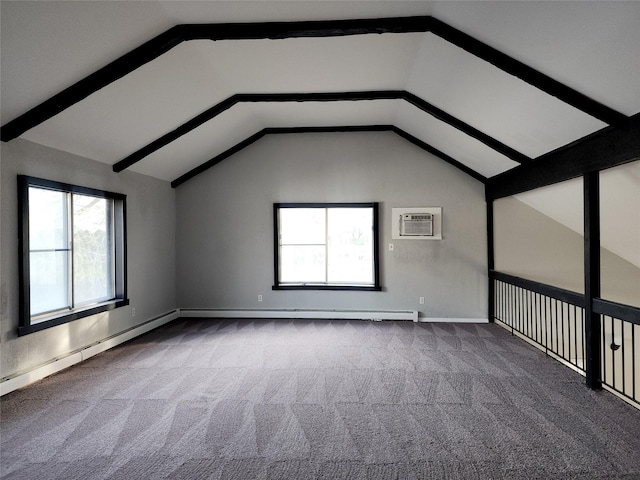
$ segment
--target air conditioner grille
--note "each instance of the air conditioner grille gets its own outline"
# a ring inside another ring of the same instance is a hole
[[[400,218],[400,236],[433,236],[433,214],[427,213],[409,213],[405,214],[402,214]]]

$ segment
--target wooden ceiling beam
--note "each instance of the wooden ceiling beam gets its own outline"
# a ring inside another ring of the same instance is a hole
[[[494,200],[579,177],[587,173],[595,172],[632,162],[640,159],[640,114],[636,114],[628,119],[623,125],[615,127],[607,127],[584,138],[537,158],[532,162],[512,169],[488,179],[486,185],[486,196],[488,200]]]
[[[371,34],[431,32],[472,54],[512,75],[610,125],[622,124],[627,117],[561,83],[484,43],[430,16],[417,16],[368,19],[320,21],[207,24],[187,24],[177,25],[129,52],[9,122],[0,128],[0,141],[9,141],[56,115],[97,91],[163,54],[184,41],[205,39],[216,40],[261,39],[278,39],[308,37],[327,37]]]
[[[426,113],[468,135],[508,158],[519,163],[525,163],[532,160],[523,154],[429,103],[414,94],[401,90],[385,90],[379,91],[304,93],[260,93],[236,94],[218,103],[162,136],[139,149],[113,165],[113,171],[118,172],[123,171],[149,155],[216,117],[238,103],[265,102],[317,102],[350,101],[401,100],[407,101]]]
[[[268,134],[289,134],[312,133],[343,132],[376,132],[391,131],[424,150],[436,156],[484,184],[488,179],[463,164],[428,144],[414,137],[403,130],[393,125],[350,125],[348,126],[317,126],[265,128],[211,159],[186,173],[171,182],[171,186],[175,188],[242,150]]]

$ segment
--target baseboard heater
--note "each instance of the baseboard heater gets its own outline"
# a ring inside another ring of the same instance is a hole
[[[279,319],[343,319],[366,320],[380,321],[385,320],[409,320],[414,322],[418,322],[418,311],[412,310],[384,310],[380,311],[368,310],[313,309],[205,309],[180,309],[180,317],[220,318],[256,318]]]
[[[40,380],[46,377],[90,358],[95,355],[114,347],[176,319],[181,315],[177,309],[149,320],[143,323],[79,349],[68,353],[51,361],[28,370],[10,376],[0,380],[0,396],[1,396]]]

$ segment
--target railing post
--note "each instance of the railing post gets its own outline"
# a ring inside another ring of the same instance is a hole
[[[601,362],[601,322],[600,315],[594,312],[593,305],[593,300],[600,297],[600,226],[599,203],[599,171],[586,173],[583,178],[584,194],[584,262],[585,294],[585,323],[586,343],[585,362],[586,382],[587,386],[593,389],[602,389]]]
[[[494,233],[493,210],[493,200],[488,197],[486,201],[487,205],[486,217],[487,227],[487,257],[488,279],[488,322],[493,324],[495,315],[495,282],[492,277],[492,273],[495,269],[494,250]]]

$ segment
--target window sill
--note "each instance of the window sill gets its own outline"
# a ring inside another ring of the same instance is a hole
[[[79,308],[69,312],[59,313],[49,316],[44,317],[35,323],[31,323],[28,325],[23,325],[18,328],[18,335],[21,336],[39,331],[93,315],[116,309],[117,308],[129,305],[129,299],[116,299],[93,305],[83,308]]]
[[[272,286],[272,290],[318,290],[341,291],[382,291],[382,287],[374,285],[333,285],[311,284],[288,284],[286,285],[276,285]]]

